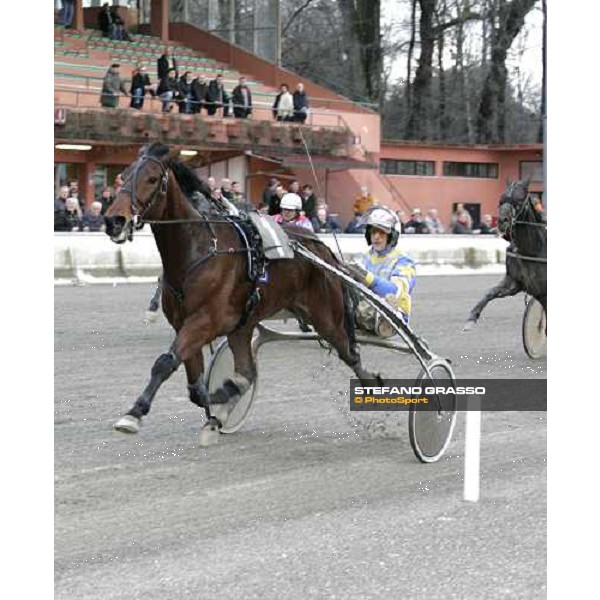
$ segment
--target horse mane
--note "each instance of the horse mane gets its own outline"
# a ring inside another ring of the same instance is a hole
[[[175,157],[168,160],[167,166],[171,169],[180,188],[187,199],[191,200],[196,192],[200,192],[205,198],[210,198],[211,191],[207,184],[203,181],[188,167]],[[169,147],[161,142],[155,142],[145,147],[141,150],[145,155],[160,159],[169,154]]]

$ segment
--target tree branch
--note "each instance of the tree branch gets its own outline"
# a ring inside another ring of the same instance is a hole
[[[283,36],[291,25],[294,20],[315,0],[305,0],[305,3],[297,9],[294,12],[284,27],[283,27],[281,35]]]

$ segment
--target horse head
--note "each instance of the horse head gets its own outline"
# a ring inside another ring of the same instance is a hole
[[[144,219],[159,219],[163,211],[169,179],[170,159],[169,148],[163,144],[157,142],[143,147],[140,151],[135,161],[126,170],[123,175],[123,185],[112,204],[105,215],[106,232],[114,243],[124,243],[127,239],[132,240],[134,229],[142,227]]]
[[[507,185],[506,190],[502,193],[499,203],[499,213],[498,226],[501,233],[511,230],[516,220],[518,215],[525,211],[530,199],[529,192],[529,186],[530,180],[529,179],[514,181],[507,181]]]

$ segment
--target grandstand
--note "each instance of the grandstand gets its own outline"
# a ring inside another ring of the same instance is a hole
[[[370,179],[377,178],[377,156],[379,149],[379,114],[285,70],[252,53],[187,23],[170,23],[168,40],[150,34],[151,27],[141,25],[130,42],[108,40],[95,29],[64,29],[55,25],[54,39],[55,141],[55,186],[66,179],[78,179],[86,203],[90,203],[104,185],[111,185],[115,175],[131,162],[144,142],[160,140],[178,149],[197,152],[189,161],[202,176],[227,177],[240,181],[249,199],[258,204],[269,176],[275,175],[284,180],[294,178],[313,185],[318,192],[342,218],[350,218],[352,199],[363,185],[373,185]],[[245,76],[253,96],[253,115],[247,120],[203,115],[162,114],[160,100],[147,96],[142,111],[129,109],[129,97],[120,97],[118,109],[100,107],[100,95],[103,77],[111,63],[119,62],[121,75],[126,81],[131,79],[133,69],[141,63],[146,64],[152,83],[156,83],[156,61],[166,48],[177,58],[179,73],[190,71],[193,77],[203,75],[209,81],[221,73],[224,77],[225,89],[230,93],[241,75]],[[299,80],[304,83],[310,98],[311,112],[305,124],[274,122],[271,108],[280,83],[287,82],[293,90]]]

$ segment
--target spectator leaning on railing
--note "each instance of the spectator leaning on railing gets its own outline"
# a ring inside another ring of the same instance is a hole
[[[308,117],[309,105],[308,97],[304,89],[304,83],[299,82],[293,96],[294,116],[294,120],[298,122],[304,123]]]
[[[81,230],[85,232],[91,231],[92,232],[96,232],[105,231],[105,224],[103,215],[101,214],[102,208],[102,202],[94,201],[86,212],[81,221]]]
[[[246,83],[246,78],[242,76],[239,78],[238,85],[234,88],[232,93],[233,111],[235,117],[244,119],[249,117],[252,112],[252,95],[250,90]]]
[[[136,69],[134,70],[131,85],[131,96],[130,107],[136,109],[142,109],[143,107],[145,94],[148,92],[153,96],[155,95],[154,91],[152,90],[150,81],[145,65],[141,65]]]
[[[443,234],[445,231],[444,227],[438,215],[438,211],[435,209],[429,209],[425,221],[430,234]]]
[[[326,204],[319,204],[316,210],[316,216],[311,221],[313,229],[316,233],[341,233],[342,229],[336,220],[329,216]]]
[[[229,112],[229,98],[224,88],[223,79],[223,74],[218,74],[216,78],[209,83],[207,94],[207,109],[208,115],[215,115],[218,109],[222,107],[223,109],[223,117],[227,117]]]
[[[199,114],[203,108],[206,108],[206,102],[208,87],[208,85],[204,76],[201,75],[192,80],[191,87],[191,110],[193,114]]]
[[[288,85],[284,83],[280,85],[280,91],[276,97],[273,106],[273,117],[278,121],[293,121],[294,113],[294,104],[292,95],[290,94]]]
[[[178,92],[179,87],[176,75],[176,71],[173,67],[167,71],[167,75],[160,80],[157,88],[156,93],[162,102],[162,112],[164,113],[171,112],[173,107],[172,102],[174,97]]]
[[[104,107],[114,108],[118,106],[118,98],[121,93],[126,96],[128,95],[124,82],[120,76],[119,69],[120,65],[117,63],[113,63],[109,68],[104,78],[101,95],[101,105]]]

